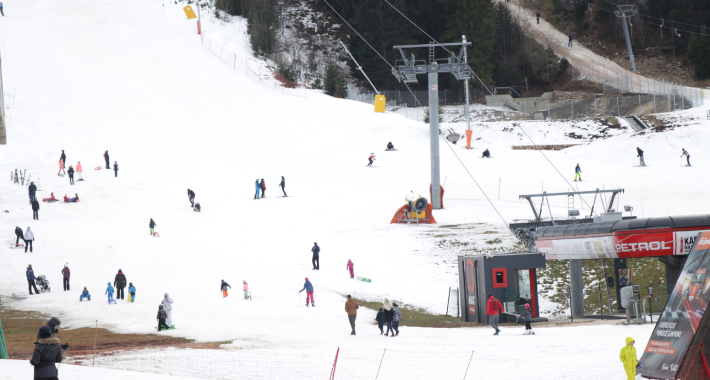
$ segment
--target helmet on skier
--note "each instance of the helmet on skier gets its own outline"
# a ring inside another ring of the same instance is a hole
[[[305,281],[309,281],[308,276],[307,278],[306,276]]]
[[[524,305],[525,309],[530,309],[530,305],[527,303]]]

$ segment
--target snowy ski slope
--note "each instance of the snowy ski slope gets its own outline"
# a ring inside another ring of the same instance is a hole
[[[0,265],[0,296],[26,293],[25,268],[29,264],[51,281],[52,292],[9,305],[59,316],[67,327],[93,326],[94,321],[122,332],[152,333],[157,306],[165,291],[174,299],[174,321],[179,329],[166,333],[201,340],[233,341],[231,347],[269,349],[356,347],[396,347],[421,350],[485,348],[491,354],[506,355],[511,344],[530,353],[530,360],[555,361],[616,362],[622,339],[631,333],[643,348],[652,327],[588,326],[577,328],[550,328],[523,342],[518,336],[521,328],[494,338],[488,328],[456,329],[404,328],[398,339],[383,341],[372,321],[375,312],[360,309],[357,338],[350,337],[343,295],[375,300],[387,297],[443,314],[448,287],[459,284],[451,260],[460,250],[439,248],[434,237],[442,225],[468,223],[505,227],[451,151],[441,139],[442,179],[446,180],[445,210],[434,212],[439,226],[394,226],[388,223],[410,189],[424,196],[429,190],[428,126],[393,114],[375,114],[370,105],[333,98],[309,90],[307,98],[279,94],[227,66],[201,44],[193,20],[187,21],[179,5],[158,1],[6,0],[0,31],[6,99],[8,145],[0,147],[0,168],[4,173],[22,167],[39,183],[38,197],[79,193],[79,204],[41,204],[40,221],[32,221],[26,188],[0,181],[1,229],[9,242],[15,226],[31,227],[36,237],[34,254],[3,247]],[[705,213],[707,162],[705,108],[680,113],[688,124],[662,133],[617,133],[615,137],[545,154],[570,181],[577,161],[581,164],[584,179],[578,189],[624,187],[620,203],[635,206],[635,216]],[[470,151],[453,147],[507,221],[533,217],[527,204],[518,200],[518,194],[568,190],[568,185],[539,152],[510,150],[511,145],[529,144],[515,132],[486,127]],[[137,303],[107,306],[102,293],[120,267],[137,289]],[[537,144],[581,141],[565,136],[579,126],[529,122],[521,124]],[[205,21],[206,33],[220,35],[243,55],[251,54],[242,20],[229,25]],[[63,148],[69,165],[81,160],[86,181],[70,186],[67,177],[56,176],[57,162]],[[317,308],[306,308],[298,292],[308,276],[315,287]],[[72,272],[72,291],[62,293],[60,269],[67,261]],[[117,179],[112,171],[92,169],[102,164],[105,149],[120,168]],[[316,240],[321,247],[321,271],[312,271],[310,248]],[[349,257],[355,264],[355,275],[374,279],[368,284],[349,279],[345,266]],[[266,199],[252,199],[255,179],[266,179]],[[194,189],[204,212],[191,211],[185,189]],[[241,301],[241,280],[248,280],[254,301]],[[554,216],[566,216],[566,199],[552,201]],[[647,168],[637,168],[636,145],[646,151]],[[222,278],[234,287],[225,300],[217,288]],[[281,175],[285,176],[289,198],[276,197]],[[680,156],[681,146],[688,150],[695,166],[686,168]],[[92,302],[77,302],[81,287],[91,290]],[[160,238],[149,236],[148,219],[155,219]],[[369,152],[377,154],[377,168],[365,168]],[[493,160],[478,159],[484,148],[490,148]],[[565,344],[584,339],[585,345],[569,350]],[[388,140],[394,142],[398,152],[383,152]],[[488,236],[475,241],[483,249]],[[463,131],[463,124],[443,125]]]

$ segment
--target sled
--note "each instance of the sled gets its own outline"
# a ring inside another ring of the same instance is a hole
[[[131,295],[132,294],[128,293],[127,300],[127,302],[132,302],[131,299]]]
[[[159,232],[154,232],[153,236],[155,237],[159,237],[161,236],[157,233]]]
[[[396,149],[385,149],[385,151],[399,151]]]
[[[376,166],[372,165],[373,166],[369,165],[365,165],[365,167],[376,168],[380,166]]]
[[[176,329],[175,325],[170,325],[169,329],[167,330],[172,330]],[[168,331],[163,329],[162,329],[159,331]],[[155,329],[158,330],[158,328],[156,325]]]
[[[53,199],[45,198],[41,201],[49,203],[57,202],[59,200],[57,199]]]
[[[10,248],[17,248],[21,249],[24,248],[24,244],[20,244],[10,243]]]
[[[17,295],[14,293],[12,293],[11,297],[16,300],[24,300],[28,297],[26,296],[21,296]]]
[[[370,283],[371,281],[371,279],[362,277],[357,277],[357,280],[364,282]]]
[[[95,167],[94,170],[101,170],[104,168],[101,166],[97,166],[99,167]]]

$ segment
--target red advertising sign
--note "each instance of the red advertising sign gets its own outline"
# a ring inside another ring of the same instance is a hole
[[[465,267],[466,293],[466,298],[468,306],[468,311],[469,315],[476,316],[476,282],[475,261],[470,258],[465,258]]]

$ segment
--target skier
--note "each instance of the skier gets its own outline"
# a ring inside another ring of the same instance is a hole
[[[245,279],[243,281],[244,299],[250,298],[250,295],[248,289],[248,284]]]
[[[201,212],[201,206],[199,202],[196,202],[195,206],[194,207],[194,211],[197,212]]]
[[[117,161],[115,161],[114,164],[113,169],[114,167],[115,177],[117,177],[117,173],[119,169],[117,163]]]
[[[312,248],[312,252],[313,254],[312,259],[313,269],[315,270],[319,270],[319,256],[320,248],[317,244],[317,242],[314,242],[314,246]]]
[[[578,181],[576,180],[582,181],[581,176],[581,170],[580,165],[578,162],[575,169],[575,176],[574,181]]]
[[[221,280],[221,289],[223,296],[223,298],[226,298],[228,295],[228,288],[232,289],[231,288],[231,287],[225,280]]]
[[[63,176],[62,171],[64,171],[64,163],[60,158],[58,165],[59,163],[59,167],[58,176]],[[66,174],[66,172],[63,173]]]
[[[110,282],[109,281],[107,288],[105,292],[108,296],[108,304],[110,305],[112,301],[115,305],[116,303],[116,301],[113,296],[114,292],[114,289]]]
[[[394,313],[393,320],[393,337],[395,333],[396,332],[397,337],[399,333],[398,327],[399,329],[399,325],[402,320],[402,316],[397,304],[393,302],[393,305],[392,303]]]
[[[487,302],[486,310],[486,314],[488,318],[489,323],[491,327],[495,329],[494,335],[498,335],[500,331],[498,328],[499,313],[503,311],[502,305],[492,294]]]
[[[150,231],[150,233],[153,237],[155,233],[154,230],[154,229],[157,224],[154,222],[152,218],[151,217],[149,225]]]
[[[162,305],[164,308],[166,312],[167,316],[167,325],[171,327],[173,327],[172,314],[172,306],[173,300],[170,298],[168,293],[164,293],[164,298],[162,301]]]
[[[394,150],[394,146],[393,146],[392,142],[388,142],[386,150]]]
[[[620,354],[620,359],[624,365],[624,369],[627,375],[627,380],[632,380],[636,378],[636,368],[639,364],[636,353],[636,350],[634,346],[635,340],[631,337],[626,337],[626,345],[621,349]]]
[[[189,200],[191,203],[191,207],[194,207],[194,203],[195,195],[194,191],[188,188],[187,192]]]
[[[384,322],[385,322],[387,326],[387,330],[385,334],[385,336],[389,336],[390,331],[392,332],[392,336],[394,336],[394,331],[392,328],[392,322],[394,318],[394,312],[391,304],[387,297],[384,301],[383,306],[384,312],[383,310]]]
[[[261,191],[261,197],[264,198],[265,196],[265,189],[266,191],[265,182],[263,178],[262,177],[260,185]]]
[[[36,197],[32,202],[33,218],[35,220],[39,220],[38,213],[39,209],[40,209],[38,201]]]
[[[483,158],[491,158],[491,157],[490,153],[488,149],[487,149],[483,152],[482,157]]]
[[[380,307],[378,312],[377,312],[375,320],[378,322],[378,328],[380,329],[381,333],[381,335],[384,334],[384,328],[383,330],[384,322],[384,316],[383,309],[384,308]]]
[[[349,321],[351,328],[351,335],[356,335],[355,323],[357,315],[357,309],[359,309],[359,304],[350,296],[352,295],[347,295],[347,300],[345,304],[345,310],[348,316]]]
[[[30,182],[30,186],[28,187],[29,193],[30,202],[34,201],[37,188],[34,182]]]
[[[527,303],[524,305],[525,309],[521,317],[524,319],[525,323],[525,331],[523,335],[533,335],[535,334],[531,327],[532,316],[531,314],[530,305]]]
[[[69,176],[70,184],[70,185],[74,185],[74,170],[71,164],[67,172]]]
[[[305,279],[304,288],[298,292],[300,293],[304,290],[308,291],[307,292],[306,299],[306,305],[308,308],[309,304],[309,300],[310,298],[310,302],[313,307],[315,306],[314,302],[313,287],[311,283],[308,278],[307,276]]]
[[[680,157],[686,156],[687,158],[687,166],[691,166],[690,162],[689,161],[690,156],[688,152],[683,148],[682,149],[682,153]]]
[[[260,199],[260,192],[261,188],[260,186],[259,179],[256,179],[255,186],[255,191],[256,191],[254,199]]]
[[[349,258],[347,265],[346,264],[346,269],[348,269],[350,274],[350,278],[354,278],[354,263]]]
[[[114,283],[113,283],[116,288],[117,292],[116,299],[124,299],[124,289],[126,286],[126,278],[124,274],[122,273],[121,269],[119,269],[117,274],[115,277]]]
[[[573,45],[573,37],[572,32],[570,32],[568,38],[569,38],[568,47],[572,47]]]
[[[368,165],[366,166],[372,166],[374,160],[376,159],[374,153],[371,153],[371,154],[368,159],[369,161]]]
[[[63,359],[62,348],[68,347],[68,344],[60,345],[60,339],[52,334],[51,329],[47,326],[42,326],[39,330],[37,343],[36,341],[30,364],[34,367],[34,379],[47,379],[45,380],[57,379],[58,372],[56,367],[56,363],[60,363]]]
[[[21,238],[24,242],[24,237],[23,230],[18,226],[17,225],[15,230],[16,238],[17,236],[15,247],[19,246],[19,241]]]
[[[130,302],[135,302],[135,299],[136,289],[132,283],[129,283],[129,287],[128,289],[130,296]]]
[[[91,298],[90,294],[89,292],[85,286],[80,296],[80,302],[85,298],[87,298],[90,302]]]
[[[70,290],[70,270],[66,264],[65,263],[64,267],[61,272],[63,276],[63,285],[64,291]]]
[[[637,157],[639,157],[640,161],[640,165],[638,166],[646,166],[644,158],[644,151],[639,148],[641,147],[637,147]]]
[[[3,17],[4,15],[3,4],[4,3],[0,2],[0,15],[1,13]]]
[[[103,156],[104,156],[106,165],[106,169],[110,169],[110,165],[109,154],[107,150],[106,150]]]
[[[160,306],[159,304],[159,309],[157,314],[158,326],[158,331],[161,331],[161,327],[165,327],[165,330],[169,330],[170,328],[166,323],[167,314],[162,304]]]
[[[82,166],[80,160],[77,165],[76,170],[78,177],[78,181],[83,181],[82,170],[83,172]]]
[[[287,197],[287,195],[285,191],[285,178],[283,175],[281,178],[280,186],[284,195],[284,197]]]
[[[62,162],[64,167],[65,165],[66,167],[66,156],[64,152],[64,150],[62,150],[62,154],[61,154],[60,159]]]
[[[32,246],[34,239],[34,235],[29,226],[28,225],[27,229],[24,234],[25,248],[25,254],[27,251],[29,245],[30,252],[33,252],[33,248]]]
[[[36,294],[40,294],[40,292],[37,288],[35,284],[35,277],[33,269],[31,263],[27,268],[26,273],[26,277],[28,282],[29,288],[29,293],[31,296],[33,287]]]
[[[537,20],[537,24],[540,24],[540,18],[541,16],[539,12],[537,12],[536,15]]]

